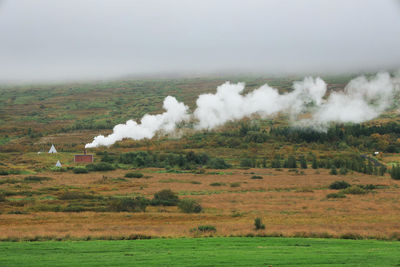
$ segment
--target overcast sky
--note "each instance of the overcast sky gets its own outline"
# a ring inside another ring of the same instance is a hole
[[[234,71],[272,74],[338,72],[391,69],[400,67],[400,5],[398,0],[199,0],[9,0],[0,0],[0,81],[28,81],[70,79],[104,79],[128,75],[163,73],[176,74],[203,74]]]

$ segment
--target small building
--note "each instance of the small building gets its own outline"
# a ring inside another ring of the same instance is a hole
[[[86,154],[86,150],[85,149],[84,154],[80,154],[74,155],[74,160],[75,164],[76,162],[91,163],[93,162],[94,158],[92,154]]]

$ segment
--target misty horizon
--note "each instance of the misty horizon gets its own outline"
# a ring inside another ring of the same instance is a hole
[[[0,45],[0,82],[39,82],[81,80],[103,80],[127,77],[171,76],[176,77],[213,75],[256,74],[282,75],[339,74],[394,70],[400,68],[400,11],[399,2],[394,0],[346,0],[331,1],[327,0],[265,1],[181,1],[177,0],[159,1],[129,1],[125,0],[111,1],[54,1],[46,0],[30,1],[26,0],[16,1],[5,0],[0,3],[0,31],[2,38]]]

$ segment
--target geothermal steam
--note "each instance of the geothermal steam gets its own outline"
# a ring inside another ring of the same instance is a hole
[[[216,94],[204,94],[199,96],[196,102],[197,107],[193,114],[189,115],[187,106],[177,101],[174,97],[168,96],[164,101],[164,108],[166,112],[156,115],[146,115],[142,118],[140,123],[130,120],[123,124],[115,126],[112,133],[106,137],[102,135],[95,137],[92,143],[86,145],[86,148],[101,146],[109,146],[125,138],[139,140],[145,138],[151,138],[158,132],[171,133],[175,131],[177,123],[188,121],[191,116],[195,123],[195,129],[212,129],[222,125],[229,121],[237,120],[254,115],[266,117],[279,113],[287,113],[295,125],[310,127],[321,130],[325,129],[330,122],[349,122],[358,123],[373,119],[393,104],[394,95],[396,91],[389,73],[379,73],[374,77],[368,79],[363,76],[353,79],[341,92],[333,92],[325,98],[327,91],[327,84],[320,78],[305,77],[303,81],[294,82],[293,89],[290,93],[280,94],[277,89],[271,87],[266,84],[255,90],[245,95],[242,94],[245,88],[244,83],[234,84],[227,82],[218,87]],[[299,120],[298,115],[310,112],[310,118]]]
[[[163,108],[167,111],[157,115],[149,115],[147,114],[142,117],[141,124],[129,119],[125,124],[116,125],[113,129],[113,133],[106,137],[102,135],[95,137],[92,143],[86,144],[85,148],[90,148],[100,146],[109,146],[122,139],[127,138],[138,140],[146,138],[151,138],[159,131],[163,131],[166,133],[170,133],[174,131],[177,123],[188,120],[189,118],[188,111],[188,107],[182,103],[177,101],[174,97],[168,96],[164,99]]]

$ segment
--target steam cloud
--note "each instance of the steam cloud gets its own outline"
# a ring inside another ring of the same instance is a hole
[[[174,97],[168,96],[164,99],[163,106],[166,112],[156,115],[144,115],[141,120],[141,124],[129,119],[125,124],[116,125],[113,129],[113,133],[106,137],[102,135],[95,137],[92,143],[86,144],[85,148],[91,148],[99,146],[109,146],[122,139],[127,138],[138,140],[146,138],[152,138],[159,130],[168,133],[175,131],[176,125],[178,123],[189,119],[188,111],[188,107],[182,103],[177,101]]]
[[[288,114],[295,125],[323,130],[331,122],[346,122],[359,123],[370,120],[376,117],[393,104],[394,97],[399,89],[394,86],[394,82],[389,73],[378,73],[377,75],[369,79],[364,76],[358,77],[350,81],[343,91],[333,92],[326,98],[327,84],[320,78],[305,77],[303,81],[293,82],[293,91],[285,94],[279,94],[278,90],[266,84],[245,95],[241,95],[246,85],[242,83],[234,84],[227,82],[219,86],[215,94],[204,94],[199,96],[196,102],[197,107],[193,114],[189,115],[187,106],[177,101],[174,97],[168,96],[164,101],[164,108],[166,112],[156,115],[145,115],[141,120],[141,125],[132,120],[115,126],[112,133],[106,137],[102,135],[95,137],[92,143],[86,144],[86,148],[101,146],[109,146],[125,138],[139,140],[145,138],[151,138],[158,132],[170,133],[175,131],[177,123],[188,121],[192,118],[195,122],[195,129],[212,129],[222,125],[229,121],[237,120],[254,115],[258,115],[262,117],[268,117],[280,113]],[[298,120],[298,115],[309,113],[310,118]]]

